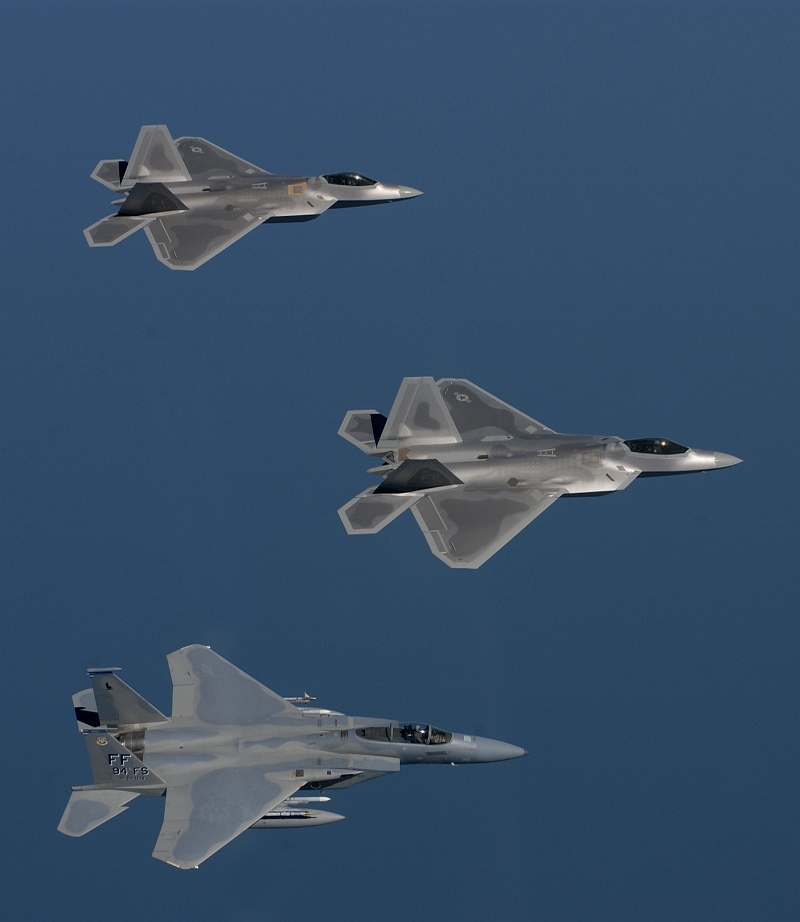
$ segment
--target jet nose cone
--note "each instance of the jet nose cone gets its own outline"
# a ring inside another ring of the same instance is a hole
[[[411,198],[419,196],[423,194],[420,190],[415,189],[411,187],[400,185],[398,188],[399,198],[404,199]]]
[[[476,743],[476,753],[475,760],[478,762],[489,762],[506,760],[518,758],[528,754],[527,750],[514,745],[495,740],[482,738],[477,738]]]
[[[715,464],[716,468],[724,468],[736,465],[742,463],[742,459],[729,454],[718,452],[714,452]]]

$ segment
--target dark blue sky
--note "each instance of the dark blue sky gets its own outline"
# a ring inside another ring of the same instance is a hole
[[[456,920],[793,920],[798,918],[798,494],[797,477],[800,8],[778,3],[342,3],[5,3],[0,44],[2,303],[0,310],[0,581],[6,722],[1,901],[8,918],[73,920],[120,911],[150,920],[406,919],[424,914]],[[321,704],[353,714],[420,719],[526,746],[529,758],[501,765],[413,769],[337,794],[332,806],[347,822],[304,832],[247,833],[194,873],[180,873],[152,859],[163,803],[144,800],[80,841],[55,832],[71,786],[91,778],[69,704],[91,665],[122,665],[124,679],[162,710],[171,702],[165,654],[192,641],[206,644],[281,694],[314,693]],[[388,410],[403,375],[464,376],[557,430],[633,437],[655,435],[744,457],[744,465],[708,476],[651,479],[609,498],[557,503],[478,572],[451,571],[435,560],[408,514],[371,539],[347,538],[335,509],[368,485],[367,459],[335,434],[347,408]],[[265,226],[191,275],[158,265],[143,234],[105,251],[88,249],[80,230],[111,211],[109,192],[88,178],[99,158],[127,157],[142,123],[203,136],[271,171],[318,173],[351,169],[426,192],[403,207],[339,210],[309,225]]]

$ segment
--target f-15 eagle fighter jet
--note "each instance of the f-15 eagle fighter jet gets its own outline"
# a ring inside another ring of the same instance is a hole
[[[388,419],[374,410],[348,411],[338,433],[369,455],[384,459],[382,465],[368,471],[384,478],[378,487],[365,490],[338,511],[348,534],[375,534],[410,507],[433,553],[451,568],[478,568],[561,496],[597,495],[625,489],[635,478],[713,470],[739,464],[741,459],[728,454],[692,449],[663,438],[627,439],[558,433],[508,405],[464,379],[404,378]]]
[[[428,724],[346,716],[339,712],[310,706],[313,697],[282,698],[203,645],[189,645],[167,656],[173,684],[172,715],[165,716],[121,680],[114,668],[88,670],[93,687],[73,696],[76,716],[87,746],[94,784],[74,787],[58,829],[67,836],[80,837],[127,809],[126,805],[138,796],[165,796],[164,821],[152,856],[179,868],[195,868],[247,829],[312,827],[342,820],[343,816],[315,808],[331,799],[319,791],[334,791],[399,770],[401,764],[453,764],[502,761],[528,754],[522,748],[490,739],[442,730]]]
[[[123,197],[113,202],[120,210],[83,230],[90,247],[113,246],[143,227],[157,258],[171,269],[194,270],[253,229],[264,223],[311,221],[329,209],[402,201],[422,194],[409,186],[383,184],[358,173],[335,173],[318,176],[272,174],[199,137],[183,137],[174,142],[165,125],[142,126],[130,160],[101,160],[90,176]]]

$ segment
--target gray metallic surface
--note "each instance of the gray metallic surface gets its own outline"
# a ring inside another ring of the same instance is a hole
[[[157,258],[171,269],[193,270],[266,221],[297,221],[314,219],[331,207],[345,207],[402,201],[422,194],[412,187],[372,182],[367,185],[343,185],[328,181],[325,176],[282,175],[270,173],[201,138],[183,137],[174,142],[165,126],[142,126],[127,168],[124,161],[101,160],[90,175],[111,190],[125,194],[120,210],[83,230],[89,246],[113,246],[143,227]],[[146,200],[140,184],[158,184],[183,208],[148,205],[142,212],[133,203]]]
[[[451,567],[476,569],[562,495],[599,495],[625,489],[635,478],[713,470],[736,465],[742,460],[728,454],[691,449],[659,439],[625,441],[619,437],[560,434],[464,379],[405,378],[376,444],[371,419],[377,411],[349,411],[338,433],[369,455],[383,458],[383,465],[370,470],[384,477],[384,485],[364,491],[338,511],[348,534],[374,534],[410,507],[433,553]],[[421,486],[404,492],[387,492],[395,482],[404,480],[396,471],[409,462],[428,460],[443,466],[459,482],[428,487]]]
[[[247,828],[292,828],[321,825],[343,819],[338,814],[306,808],[308,804],[330,799],[326,797],[290,796],[300,789],[341,788],[399,770],[400,764],[493,762],[525,756],[524,749],[498,741],[443,731],[426,724],[402,724],[390,720],[350,717],[335,711],[305,706],[306,695],[297,708],[204,646],[190,645],[167,656],[173,683],[173,709],[168,719],[107,669],[91,670],[94,689],[73,695],[78,726],[85,739],[95,784],[75,787],[58,829],[68,836],[81,836],[125,810],[128,802],[139,795],[166,796],[163,825],[152,855],[179,868],[194,868]],[[125,745],[135,739],[136,753]]]

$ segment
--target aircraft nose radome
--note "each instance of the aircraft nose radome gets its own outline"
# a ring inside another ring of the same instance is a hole
[[[400,198],[411,198],[424,194],[419,190],[415,189],[411,187],[400,185],[398,188]]]
[[[718,452],[714,452],[715,464],[716,468],[724,468],[736,465],[742,463],[742,459],[729,454]]]
[[[529,753],[522,748],[514,745],[491,739],[478,738],[476,742],[476,761],[481,762],[489,762],[507,760],[521,757]]]

